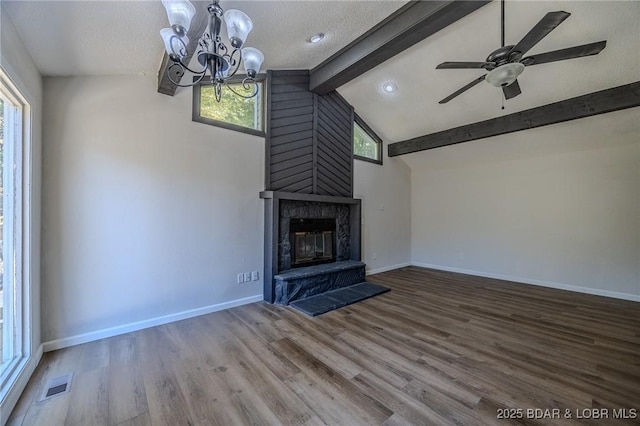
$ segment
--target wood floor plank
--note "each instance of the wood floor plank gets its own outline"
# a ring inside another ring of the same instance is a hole
[[[394,413],[375,399],[360,391],[352,382],[345,378],[288,338],[284,338],[272,344],[310,376],[320,386],[335,397],[335,401],[345,406],[345,410],[361,423],[368,424],[381,424]]]
[[[137,333],[129,333],[114,337],[110,342],[109,384],[109,424],[117,425],[148,412],[147,398],[141,368],[141,362],[138,349],[138,342],[136,338]]]
[[[285,322],[280,321],[276,324],[285,332],[288,333],[288,338],[294,341],[299,345],[306,348],[313,353],[316,358],[346,378],[351,378],[363,371],[363,367],[354,362],[348,357],[335,350],[330,346],[317,339],[317,337],[301,331]]]
[[[354,378],[355,384],[364,392],[383,403],[397,414],[410,423],[415,425],[448,424],[447,419],[442,416],[437,412],[408,395],[387,382],[372,374],[365,371]]]
[[[461,400],[444,392],[418,380],[413,380],[402,390],[417,401],[429,407],[447,420],[447,423],[464,424],[472,424],[474,420],[468,406]],[[480,398],[478,397],[473,406],[476,405]]]
[[[39,364],[38,368],[44,369],[39,382],[36,387],[36,391],[30,395],[33,399],[22,423],[26,425],[55,424],[64,424],[67,414],[72,396],[71,392],[63,394],[57,397],[44,400],[40,399],[46,385],[51,379],[63,376],[74,372],[76,366],[80,364],[85,344],[62,349],[51,354],[45,358],[47,362]],[[71,386],[72,391],[77,388],[72,381]]]
[[[286,380],[299,373],[300,370],[294,363],[272,347],[267,340],[262,339],[258,333],[249,326],[242,322],[229,323],[229,328],[239,341],[249,349],[255,356],[259,357],[262,363],[277,377],[281,380]]]
[[[103,367],[98,369],[92,369],[89,371],[81,372],[75,375],[73,386],[83,391],[81,392],[74,392],[69,401],[68,411],[64,424],[72,426],[82,426],[86,425],[105,426],[109,426],[109,376],[107,367]]]
[[[78,372],[86,372],[106,368],[110,363],[110,341],[103,339],[89,344],[82,345],[83,350],[80,364],[76,370]]]
[[[251,384],[243,380],[240,368],[233,364],[230,364],[227,369],[222,367],[215,370],[215,374],[219,374],[221,381],[227,388],[225,391],[231,396],[231,407],[242,415],[243,419],[238,423],[231,423],[235,424],[268,425],[275,424],[279,424],[279,420],[277,416],[267,404],[254,390]]]
[[[235,348],[234,352],[236,356],[233,363],[241,374],[238,375],[238,380],[246,388],[251,388],[278,418],[280,423],[286,425],[296,425],[303,424],[311,420],[311,415],[307,412],[306,407],[299,399],[296,394],[286,387],[282,385],[278,376],[263,364],[263,359],[249,350],[242,342],[238,342]]]
[[[226,408],[235,406],[231,394],[223,380],[217,379],[215,373],[195,359],[189,359],[176,365],[176,374],[177,382],[185,396],[185,400],[192,418],[196,424],[222,425],[229,424],[241,424],[244,418],[237,410]],[[226,366],[217,368],[226,370]]]
[[[237,425],[510,425],[640,425],[640,303],[601,297],[415,267],[407,267],[367,277],[368,281],[389,287],[391,292],[312,318],[286,307],[260,302],[130,333],[45,354],[10,417],[9,425],[108,425],[112,426]],[[49,379],[73,372],[71,391],[41,402],[39,397]],[[569,411],[573,417],[542,418],[526,415],[528,409]],[[609,419],[575,417],[579,410],[607,410]],[[522,410],[520,418],[496,418],[508,410]],[[614,409],[636,414],[634,418],[613,418]]]
[[[169,425],[189,425],[193,424],[184,396],[179,386],[173,364],[180,349],[175,347],[166,347],[170,344],[161,331],[161,327],[154,327],[146,333],[140,333],[141,350],[144,355],[144,360],[141,364],[143,377],[152,424]],[[167,363],[167,359],[172,360]]]
[[[295,376],[284,381],[284,385],[293,391],[301,401],[303,401],[308,408],[324,425],[363,424],[362,421],[354,419],[341,403],[336,400],[335,396],[330,392],[319,386],[317,382],[302,371]]]
[[[151,420],[149,413],[150,412],[145,412],[131,419],[129,419],[118,424],[115,426],[150,426],[152,425]]]

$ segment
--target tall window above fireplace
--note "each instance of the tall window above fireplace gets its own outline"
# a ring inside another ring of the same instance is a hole
[[[328,263],[336,261],[336,219],[305,219],[297,218],[290,220],[290,240],[292,257],[291,267],[298,267],[307,266],[324,263]]]

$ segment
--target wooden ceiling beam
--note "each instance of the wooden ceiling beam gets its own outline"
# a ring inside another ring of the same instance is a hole
[[[640,106],[640,81],[633,83],[583,95],[535,108],[492,119],[458,127],[394,143],[388,146],[388,153],[389,157],[397,156],[475,140],[529,129],[616,111]]]
[[[189,42],[187,49],[190,55],[183,57],[183,62],[188,65],[197,49],[198,43],[208,24],[209,12],[207,11],[208,1],[192,1],[196,9],[196,13],[193,18],[187,35]],[[168,76],[168,68],[173,64],[165,50],[158,73],[158,92],[166,95],[173,96],[176,91],[178,86],[172,83]],[[180,77],[176,72],[172,75],[173,81],[180,81]]]
[[[411,1],[331,57],[310,71],[310,90],[321,95],[327,94],[385,61],[490,2],[490,0],[449,0],[445,1]]]

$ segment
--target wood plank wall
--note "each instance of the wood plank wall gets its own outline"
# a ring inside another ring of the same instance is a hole
[[[352,141],[353,127],[353,107],[346,102],[338,93],[334,91],[326,95],[317,95],[317,184],[316,193],[322,195],[329,195],[351,197],[353,184],[353,145]]]
[[[269,71],[267,79],[267,96],[265,190],[272,191],[351,197],[353,192],[353,155],[352,150],[353,108],[336,92],[321,96],[309,91],[309,70],[301,71]]]

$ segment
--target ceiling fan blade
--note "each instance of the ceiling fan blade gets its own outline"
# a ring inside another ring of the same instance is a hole
[[[519,84],[517,80],[515,80],[511,85],[505,86],[502,88],[506,100],[508,100],[517,96],[522,93]]]
[[[568,17],[571,14],[563,11],[548,12],[524,37],[520,42],[511,49],[510,53],[518,56],[512,59],[519,60],[522,56],[547,35]]]
[[[587,56],[596,55],[606,47],[606,40],[599,42],[577,46],[569,48],[557,50],[530,56],[522,59],[521,62],[527,65],[533,65],[558,61]]]
[[[493,63],[487,62],[443,62],[436,67],[436,69],[481,69],[486,66],[493,65]]]
[[[474,80],[470,83],[438,102],[441,104],[447,103],[447,102],[461,94],[479,83],[485,79],[486,75],[484,75]]]

